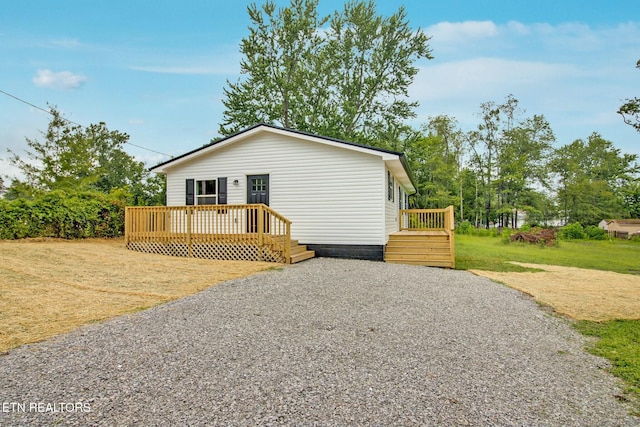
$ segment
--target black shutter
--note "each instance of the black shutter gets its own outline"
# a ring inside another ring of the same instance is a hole
[[[227,204],[227,177],[219,177],[218,180],[218,204],[222,205],[223,204]]]
[[[186,205],[194,205],[195,203],[195,183],[194,179],[187,179],[186,182]]]

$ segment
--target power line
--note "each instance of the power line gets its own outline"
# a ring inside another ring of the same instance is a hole
[[[1,93],[23,103],[48,114],[53,115],[51,111],[38,106],[5,91],[0,88],[0,93]],[[124,143],[137,148],[158,154],[168,157],[172,157],[173,156],[151,149],[129,142]],[[61,117],[61,119],[69,123],[79,126],[84,127],[84,126],[67,118]]]

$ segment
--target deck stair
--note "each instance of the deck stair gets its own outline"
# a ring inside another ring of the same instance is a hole
[[[300,245],[297,240],[291,240],[290,259],[290,263],[292,264],[296,263],[315,257],[315,251],[311,250],[308,250],[306,245]]]
[[[454,260],[451,248],[453,236],[443,231],[401,231],[390,235],[385,251],[385,261],[391,263],[396,263],[437,267],[454,268]]]
[[[400,211],[400,231],[390,234],[385,250],[384,258],[386,262],[436,267],[455,268],[455,262],[454,223],[453,206],[443,209],[413,209]]]

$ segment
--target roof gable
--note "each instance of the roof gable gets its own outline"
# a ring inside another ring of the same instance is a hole
[[[404,156],[403,153],[393,151],[337,139],[296,130],[279,127],[272,125],[261,123],[248,128],[226,137],[217,140],[152,167],[151,171],[161,168],[174,166],[185,161],[195,158],[219,148],[245,139],[258,133],[264,131],[269,131],[309,140],[317,140],[334,145],[354,149],[358,151],[371,151],[398,156]]]
[[[224,138],[218,140],[164,162],[151,167],[149,171],[162,174],[173,168],[178,167],[182,164],[205,155],[212,153],[222,148],[244,140],[262,132],[268,132],[301,139],[365,153],[381,157],[396,176],[406,175],[406,185],[411,186],[415,192],[416,185],[403,153],[364,145],[309,133],[261,123]]]

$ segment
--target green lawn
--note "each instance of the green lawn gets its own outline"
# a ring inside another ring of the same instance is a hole
[[[528,271],[524,268],[510,264],[509,261],[567,266],[635,274],[640,274],[640,243],[617,239],[610,241],[560,241],[558,245],[550,247],[519,243],[504,243],[500,237],[483,237],[464,235],[455,235],[456,268],[461,270],[476,269],[494,271]]]
[[[602,241],[561,241],[557,246],[547,247],[525,244],[504,243],[500,237],[483,237],[463,235],[456,235],[456,268],[463,270],[474,269],[496,271],[527,271],[528,269],[508,263],[512,261],[539,264],[557,265],[609,271],[631,274],[640,274],[640,243],[622,240]],[[581,321],[573,323],[577,330],[586,335],[598,337],[598,341],[588,349],[592,353],[609,359],[612,364],[611,372],[624,380],[628,387],[628,396],[635,404],[634,414],[640,415],[640,320],[616,320],[607,322],[597,322]]]
[[[597,322],[579,321],[574,324],[577,330],[586,335],[598,337],[598,341],[588,350],[594,354],[609,359],[612,364],[611,372],[625,381],[628,386],[628,393],[635,402],[635,414],[640,416],[640,320],[615,320],[607,322]]]

